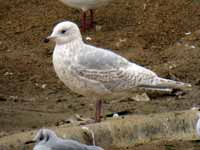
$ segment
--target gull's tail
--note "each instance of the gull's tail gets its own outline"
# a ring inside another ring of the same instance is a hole
[[[191,89],[192,85],[188,83],[185,83],[177,81],[166,79],[158,77],[156,77],[156,78],[153,82],[154,87],[157,88],[166,89],[164,88],[169,89],[174,89],[187,90]]]

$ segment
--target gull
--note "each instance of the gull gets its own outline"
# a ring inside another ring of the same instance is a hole
[[[67,139],[63,139],[58,137],[55,133],[55,132],[49,129],[40,129],[37,133],[33,140],[29,141],[28,140],[25,144],[35,143],[33,150],[102,150],[104,149],[98,146],[92,145],[88,145],[80,143],[78,141]]]
[[[82,39],[80,31],[78,27],[75,23],[69,21],[65,21],[60,23],[55,26],[51,35],[46,38],[45,42],[53,41],[56,43],[53,54],[53,63],[55,71],[60,79],[68,87],[73,91],[80,94],[97,100],[96,103],[96,114],[95,118],[96,122],[100,122],[101,108],[103,98],[112,97],[125,96],[129,97],[131,93],[136,93],[141,90],[147,90],[170,91],[173,89],[179,89],[183,90],[191,87],[191,84],[166,79],[159,77],[152,71],[127,60],[127,59],[111,51],[106,49],[100,48],[86,44]]]
[[[109,1],[112,1],[110,0],[58,0],[60,1],[66,5],[67,5],[74,8],[81,9],[82,11],[82,31],[85,32],[87,27],[86,17],[87,16],[86,13],[89,9],[90,13],[90,17],[89,28],[93,28],[94,26],[94,9],[98,8],[99,7],[107,5]]]
[[[196,132],[199,137],[200,135],[200,113],[196,114],[198,115],[198,120],[196,126]]]

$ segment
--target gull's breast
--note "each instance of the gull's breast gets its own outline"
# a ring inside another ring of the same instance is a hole
[[[73,70],[74,60],[73,56],[72,56],[66,51],[58,50],[54,50],[53,57],[53,63],[55,71],[60,80],[70,89],[72,90],[72,91],[85,96],[93,96],[95,97],[107,94],[109,91],[103,86],[99,83],[96,83],[90,80],[85,79],[80,77],[76,72],[77,71]]]

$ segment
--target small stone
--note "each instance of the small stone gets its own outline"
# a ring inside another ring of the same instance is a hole
[[[87,42],[88,41],[91,41],[93,39],[90,37],[86,37]]]
[[[193,45],[189,46],[193,49],[197,48]]]
[[[9,49],[5,51],[10,52],[12,51]]]
[[[34,85],[38,87],[40,85],[38,83],[34,83],[36,84]]]
[[[11,72],[6,72],[5,71],[4,76],[12,76],[14,74]]]
[[[119,116],[119,114],[118,113],[114,113],[113,116],[113,118],[118,118]]]
[[[95,29],[96,27],[96,31],[101,31],[102,30],[102,26],[98,25],[96,25]]]
[[[143,10],[146,10],[147,4],[145,2],[143,5]]]
[[[18,100],[18,96],[9,96],[8,99],[10,100],[14,100],[14,101]]]
[[[127,40],[125,37],[125,39],[121,39],[121,37],[117,43],[116,42],[116,47],[120,48],[119,47],[124,43],[128,41]]]
[[[7,21],[7,24],[10,25],[12,24],[12,21]]]
[[[47,87],[47,84],[42,84],[41,88],[44,89]]]
[[[196,110],[194,111],[198,110],[198,112],[200,108],[196,106],[195,106],[190,109],[192,110]]]
[[[189,32],[185,33],[185,35],[190,35],[191,33],[192,32]]]
[[[141,93],[143,94],[137,94],[133,97],[131,98],[136,101],[141,101],[146,102],[150,101],[150,100],[149,96],[145,93]]]

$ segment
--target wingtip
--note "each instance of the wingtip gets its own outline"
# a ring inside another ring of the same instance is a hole
[[[184,90],[191,90],[192,89],[192,85],[189,83],[185,83],[184,86]]]

